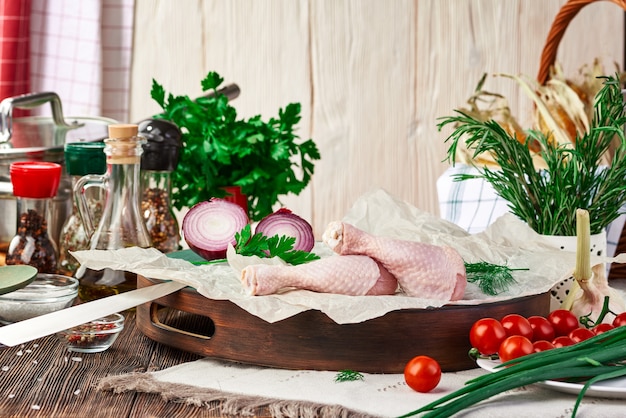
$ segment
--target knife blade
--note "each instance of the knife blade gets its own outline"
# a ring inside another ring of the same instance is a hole
[[[0,328],[0,345],[11,347],[59,332],[114,313],[123,311],[172,293],[187,286],[182,283],[171,281],[134,290],[85,303],[4,326]]]

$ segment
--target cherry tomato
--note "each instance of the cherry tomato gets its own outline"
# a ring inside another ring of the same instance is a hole
[[[539,316],[530,316],[528,320],[533,330],[533,337],[532,341],[537,341],[541,340],[552,341],[555,336],[555,332],[553,327],[551,323],[545,317]]]
[[[519,335],[512,335],[514,336],[507,337],[502,343],[498,351],[498,354],[502,362],[505,362],[534,352],[534,348],[532,342],[527,338],[523,336]]]
[[[554,329],[556,337],[562,336],[566,336],[573,330],[580,327],[579,321],[575,315],[571,311],[563,309],[558,309],[553,311],[548,315],[547,319],[552,325]]]
[[[595,335],[597,335],[615,328],[612,324],[605,323],[601,323],[594,327],[592,330]]]
[[[506,332],[503,326],[498,320],[491,318],[482,318],[475,322],[471,329],[469,334],[471,345],[484,355],[490,355],[495,354],[506,337]]]
[[[407,384],[410,387],[415,391],[425,393],[430,391],[436,387],[439,383],[441,378],[441,368],[437,361],[430,357],[426,356],[416,356],[407,363],[404,370],[404,377]]]
[[[553,343],[552,345],[552,342],[545,340],[538,340],[533,342],[533,346],[534,352],[546,351],[547,350],[554,349],[555,347]]]
[[[585,328],[580,327],[582,328],[578,328],[571,331],[568,336],[576,343],[583,341],[592,337],[595,335],[592,330]]]
[[[626,325],[626,312],[617,315],[612,324],[615,327],[622,326]]]
[[[556,349],[557,348],[574,345],[576,343],[568,336],[560,336],[555,338],[552,342]]]
[[[506,332],[507,336],[520,335],[532,340],[533,336],[533,330],[528,320],[524,317],[520,315],[516,314],[509,314],[504,316],[500,321]]]

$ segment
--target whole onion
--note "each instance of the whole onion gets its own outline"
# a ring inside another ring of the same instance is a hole
[[[184,238],[190,249],[205,259],[210,260],[225,258],[227,249],[229,244],[235,244],[235,234],[241,231],[249,222],[246,212],[238,205],[223,199],[213,198],[211,200],[202,202],[193,206],[183,218],[182,229]]]
[[[312,250],[315,242],[314,234],[311,226],[306,220],[295,214],[290,210],[286,208],[282,208],[271,214],[268,215],[259,222],[255,229],[255,233],[261,233],[267,237],[271,237],[276,235],[281,236],[287,236],[295,238],[294,250],[299,250],[308,252]]]

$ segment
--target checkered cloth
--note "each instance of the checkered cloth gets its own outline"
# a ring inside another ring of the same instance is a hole
[[[33,92],[50,91],[56,92],[61,99],[65,116],[105,116],[123,122],[129,119],[129,99],[134,13],[134,0],[105,0],[76,2],[72,0],[32,0],[31,23],[31,86]],[[49,108],[37,108],[37,114],[49,115]]]
[[[439,178],[437,182],[438,197],[441,217],[465,229],[471,233],[481,232],[500,216],[508,212],[507,201],[498,196],[490,184],[482,179],[474,179],[462,181],[455,181],[454,176],[461,174],[478,174],[478,170],[465,164],[458,164],[447,169]],[[607,227],[607,256],[613,257],[626,220],[626,214],[622,214]],[[626,213],[626,207],[622,207],[621,213]]]
[[[29,92],[30,86],[30,53],[29,42],[31,6],[30,1],[0,0],[0,99],[16,96]],[[15,115],[24,116],[27,112],[20,110]]]

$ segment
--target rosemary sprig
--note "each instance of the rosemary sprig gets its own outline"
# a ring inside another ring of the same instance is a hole
[[[364,376],[360,373],[353,370],[347,369],[343,369],[345,370],[340,370],[335,377],[335,382],[344,382],[349,381],[364,380]]]
[[[446,140],[449,144],[447,160],[453,164],[459,142],[464,140],[468,149],[476,156],[483,153],[490,153],[500,168],[478,167],[479,175],[464,174],[456,176],[458,181],[473,178],[481,178],[491,184],[497,194],[508,202],[509,210],[539,234],[576,236],[575,212],[579,208],[585,209],[590,213],[591,233],[596,235],[621,214],[620,209],[626,202],[626,139],[624,133],[626,118],[619,77],[604,77],[604,85],[595,98],[593,119],[588,133],[578,133],[573,148],[557,145],[550,134],[529,130],[523,142],[518,141],[517,135],[510,133],[493,120],[482,121],[466,112],[456,110],[456,115],[442,118],[438,126],[440,131],[448,125],[454,125],[454,131]],[[529,147],[531,143],[540,147],[539,154],[545,161],[548,169],[537,171],[533,163],[533,153]],[[611,163],[607,168],[601,165],[602,156],[611,149],[614,153]]]
[[[483,261],[472,263],[465,262],[467,282],[476,283],[481,291],[486,294],[493,296],[508,290],[509,286],[517,282],[510,272],[516,271],[529,270],[526,268],[512,268],[506,265],[497,265]]]

